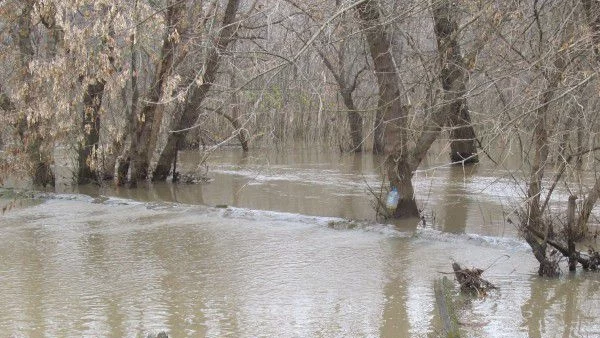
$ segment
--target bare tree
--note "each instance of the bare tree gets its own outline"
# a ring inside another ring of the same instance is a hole
[[[436,35],[441,66],[440,80],[444,91],[443,101],[444,109],[452,110],[448,114],[450,119],[446,124],[450,126],[451,142],[450,161],[465,164],[478,162],[477,150],[475,140],[476,136],[472,125],[466,97],[467,93],[468,72],[466,63],[463,58],[458,40],[459,31],[457,6],[451,1],[450,0],[434,1],[433,7],[434,29]]]

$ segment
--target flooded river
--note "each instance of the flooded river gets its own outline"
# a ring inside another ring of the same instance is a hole
[[[167,331],[170,337],[438,337],[442,329],[433,292],[433,281],[451,271],[451,261],[487,269],[484,276],[500,288],[484,298],[464,298],[457,306],[462,331],[466,337],[595,337],[600,335],[600,275],[582,272],[552,280],[538,278],[536,261],[505,217],[516,205],[520,188],[500,168],[483,165],[468,170],[429,163],[417,173],[415,184],[420,204],[425,210],[425,222],[415,220],[393,224],[376,224],[369,187],[377,191],[380,179],[379,161],[368,155],[343,155],[309,149],[268,155],[258,150],[244,157],[237,151],[220,151],[208,161],[209,176],[214,180],[208,184],[159,184],[148,188],[124,189],[82,187],[79,192],[65,188],[40,203],[27,203],[13,208],[0,217],[0,337],[143,337],[150,332]],[[197,165],[195,153],[185,153],[181,162],[189,169]],[[229,205],[225,210],[214,205]]]

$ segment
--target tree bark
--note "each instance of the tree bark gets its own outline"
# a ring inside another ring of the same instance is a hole
[[[373,152],[379,154],[384,153],[384,140],[385,126],[389,119],[389,115],[394,111],[402,111],[402,104],[400,100],[399,77],[396,70],[391,48],[391,41],[386,31],[386,25],[381,23],[378,5],[378,1],[374,0],[369,0],[356,6],[366,36],[374,66],[379,90],[379,94],[378,105],[375,119]],[[400,124],[406,124],[406,114],[395,114]],[[399,135],[401,144],[406,145],[406,132],[403,132]]]
[[[468,79],[467,68],[458,43],[458,24],[453,1],[443,0],[435,3],[433,10],[434,26],[440,58],[441,68],[440,80],[444,91],[443,108],[449,110],[447,124],[450,128],[451,148],[450,158],[451,162],[458,162],[462,164],[477,163],[478,161],[474,130],[471,124],[471,120],[465,95]]]
[[[181,116],[177,116],[173,119],[170,127],[171,131],[168,136],[166,144],[161,153],[156,167],[153,173],[153,181],[165,181],[168,175],[172,164],[177,152],[177,144],[181,144],[187,133],[193,125],[197,119],[199,107],[207,95],[215,80],[222,54],[233,39],[237,27],[234,23],[239,3],[239,0],[229,0],[224,14],[222,28],[213,46],[208,52],[204,67],[205,71],[201,78],[203,83],[194,82],[190,92],[189,93]]]
[[[164,84],[172,71],[175,52],[178,40],[175,35],[182,33],[179,24],[184,14],[186,5],[185,1],[173,0],[169,0],[166,15],[166,20],[167,26],[162,45],[160,62],[157,64],[154,79],[148,93],[147,98],[148,103],[141,109],[137,118],[137,124],[135,133],[132,137],[131,147],[128,152],[131,158],[130,169],[130,178],[129,182],[131,187],[135,187],[138,181],[147,179],[148,174],[150,158],[153,151],[151,148],[151,138],[155,125],[155,116],[160,107],[159,101],[163,95],[164,89]],[[131,114],[137,114],[133,110]]]
[[[584,200],[580,211],[575,230],[574,237],[578,238],[582,238],[588,231],[588,222],[593,208],[597,201],[600,196],[600,180],[597,179],[593,187],[590,191],[587,196]]]
[[[391,52],[391,42],[386,32],[386,26],[381,23],[378,7],[378,2],[373,0],[361,3],[356,7],[364,28],[375,70],[379,91],[378,107],[376,120],[374,152],[379,153],[383,152],[387,157],[385,163],[387,174],[391,187],[395,187],[401,196],[392,217],[401,218],[419,217],[419,213],[414,196],[414,191],[412,183],[413,169],[408,160],[408,151],[406,127],[406,118],[409,110],[402,105],[400,98],[399,78]]]

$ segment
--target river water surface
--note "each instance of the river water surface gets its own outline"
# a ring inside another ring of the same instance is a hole
[[[13,207],[0,218],[0,336],[29,337],[143,337],[150,332],[167,331],[170,337],[437,337],[442,330],[433,292],[433,281],[451,271],[452,261],[487,269],[483,276],[500,287],[483,298],[459,298],[458,313],[462,331],[466,337],[595,337],[600,335],[600,276],[583,272],[551,280],[536,277],[537,262],[505,217],[518,202],[520,187],[501,169],[484,165],[468,169],[427,164],[416,175],[415,185],[420,205],[425,211],[425,221],[413,220],[396,224],[376,223],[369,189],[379,190],[380,176],[378,161],[369,155],[346,155],[308,149],[270,154],[258,151],[244,157],[237,151],[219,151],[209,159],[210,184],[162,184],[136,189],[123,189],[82,187],[78,193],[62,187],[62,193],[48,195],[42,202]],[[189,169],[197,165],[195,153],[182,155],[182,164]],[[227,204],[226,210],[213,206]]]

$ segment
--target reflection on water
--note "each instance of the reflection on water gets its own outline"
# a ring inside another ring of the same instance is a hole
[[[81,195],[62,195],[40,204],[12,209],[0,219],[0,333],[17,337],[141,337],[152,331],[167,330],[171,337],[438,337],[441,331],[433,290],[433,281],[449,271],[452,260],[488,269],[484,276],[501,288],[484,299],[464,299],[459,305],[459,319],[465,337],[510,337],[599,336],[600,276],[582,273],[557,280],[536,278],[537,265],[526,244],[510,236],[515,230],[503,228],[502,211],[511,190],[501,174],[483,166],[469,168],[425,167],[417,173],[416,185],[419,202],[434,211],[423,228],[414,224],[398,227],[367,223],[333,229],[329,223],[344,221],[321,216],[373,219],[367,186],[377,187],[379,179],[378,160],[367,155],[355,156],[311,151],[242,157],[236,151],[217,153],[209,165],[213,183],[202,185],[160,184],[144,189],[81,188],[92,197]],[[194,154],[186,153],[181,162],[191,168],[196,166]],[[228,204],[243,207],[224,210],[200,205]],[[489,182],[504,184],[502,190]]]

